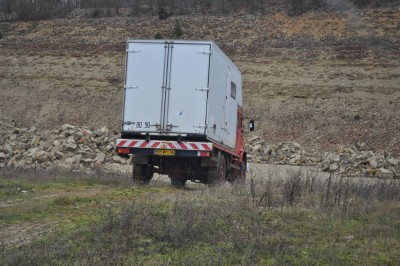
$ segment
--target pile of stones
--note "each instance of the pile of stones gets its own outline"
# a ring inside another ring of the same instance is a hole
[[[0,167],[41,168],[50,168],[57,167],[86,172],[99,170],[112,171],[129,171],[130,160],[118,156],[115,151],[116,140],[119,136],[117,132],[111,131],[104,127],[100,129],[93,130],[66,124],[62,125],[59,129],[40,131],[35,127],[25,128],[10,119],[0,118]],[[400,178],[400,160],[393,157],[388,152],[380,153],[367,150],[365,143],[358,143],[349,147],[338,145],[337,150],[333,152],[324,152],[304,149],[301,145],[295,142],[285,142],[274,144],[269,144],[259,136],[248,136],[246,146],[248,153],[248,161],[256,163],[264,163],[284,165],[311,166],[317,167],[324,171],[334,172],[343,176],[372,177],[387,179]]]
[[[59,167],[64,168],[71,169],[75,171],[89,171],[97,168],[110,169],[123,165],[127,165],[131,162],[129,160],[116,155],[115,148],[115,142],[118,137],[117,132],[113,132],[104,127],[96,130],[91,130],[67,124],[62,125],[59,129],[53,130],[38,131],[35,127],[29,128],[22,127],[12,120],[2,118],[0,121],[0,167],[43,168]]]
[[[358,143],[349,147],[338,145],[336,151],[332,152],[324,152],[304,149],[301,145],[295,142],[285,142],[274,144],[269,144],[264,140],[257,136],[249,136],[247,140],[247,148],[249,161],[257,163],[264,163],[284,165],[313,166],[320,168],[323,171],[327,171],[339,174],[342,176],[357,177],[375,177],[383,179],[387,179],[400,178],[400,160],[393,157],[388,152],[379,153],[367,150],[365,143]]]

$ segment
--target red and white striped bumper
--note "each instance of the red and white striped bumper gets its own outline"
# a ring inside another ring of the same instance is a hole
[[[211,153],[214,144],[207,142],[185,142],[183,141],[179,143],[176,141],[163,141],[153,140],[149,141],[136,139],[117,139],[116,143],[117,149],[121,148],[140,149],[149,149],[156,150],[160,149],[167,150],[176,150],[179,155],[179,151],[190,151],[197,152],[195,156],[210,156],[210,151]]]

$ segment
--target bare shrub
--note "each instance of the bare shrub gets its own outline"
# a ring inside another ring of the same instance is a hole
[[[183,34],[183,32],[181,28],[180,21],[178,20],[176,20],[175,23],[172,33],[172,34],[174,38],[178,38],[182,36]]]
[[[311,10],[316,10],[322,7],[322,0],[288,0],[287,5],[288,3],[289,14],[292,15],[297,16],[307,12]]]
[[[258,178],[251,186],[252,193],[258,206],[270,208],[299,207],[310,209],[313,208],[332,211],[346,215],[346,214],[353,215],[360,212],[364,207],[369,205],[374,202],[400,200],[400,182],[396,180],[387,181],[387,180],[347,178],[331,175],[326,178],[317,177],[317,172],[303,170],[305,171],[290,171],[284,178],[277,176],[277,173],[270,172],[262,179]]]
[[[289,176],[287,180],[284,182],[283,187],[283,196],[285,200],[285,201],[289,203],[289,205],[293,205],[294,201],[298,198],[301,197],[302,191],[302,187],[301,180],[300,171],[296,172],[293,172],[291,176]]]

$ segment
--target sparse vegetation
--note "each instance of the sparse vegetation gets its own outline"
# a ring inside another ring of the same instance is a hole
[[[161,33],[159,32],[158,32],[154,35],[154,39],[163,39],[163,37]]]
[[[172,32],[173,38],[178,38],[182,36],[183,34],[180,24],[179,20],[176,20],[175,23],[174,27]]]
[[[88,17],[112,16],[121,14],[121,8],[130,8],[130,15],[136,15],[150,13],[157,13],[160,19],[165,19],[173,15],[201,13],[230,14],[235,13],[241,10],[263,12],[267,13],[274,9],[279,5],[278,9],[285,10],[290,14],[295,16],[300,15],[311,10],[317,10],[327,5],[323,0],[285,0],[278,4],[274,2],[253,0],[236,0],[234,1],[222,0],[211,1],[207,0],[189,0],[191,1],[175,0],[140,1],[132,0],[81,0],[69,1],[55,0],[39,0],[35,1],[21,0],[17,1],[9,0],[0,0],[0,13],[8,15],[5,20],[30,20],[49,19],[63,17],[75,9],[86,9],[86,13]],[[373,7],[385,5],[396,1],[392,0],[379,1],[375,0],[352,0],[353,5],[342,5],[345,9],[353,6],[362,7]]]
[[[105,192],[87,198],[73,198],[69,196],[56,197],[51,205],[55,208],[54,217],[69,217],[72,221],[46,234],[44,238],[33,239],[19,247],[12,245],[1,245],[1,264],[39,264],[51,262],[57,264],[158,264],[168,263],[176,265],[257,264],[360,264],[364,265],[393,264],[399,260],[400,230],[398,225],[400,185],[397,181],[384,181],[341,179],[332,176],[325,179],[317,178],[316,172],[288,172],[287,177],[277,178],[273,171],[264,176],[253,176],[245,186],[224,185],[219,187],[194,186],[184,190],[177,190],[156,182],[147,187],[122,189],[120,184],[101,178],[96,182],[96,177],[72,179],[80,183],[75,187],[71,186],[71,181],[49,177],[40,182],[27,179],[21,176],[12,180],[17,183],[30,182],[35,191],[40,194],[50,191],[60,185],[70,190],[82,189],[84,180],[101,184],[107,183],[109,187]],[[1,175],[1,191],[5,191],[10,177]],[[83,217],[81,213],[94,205],[97,210]],[[16,217],[22,210],[14,208]],[[39,188],[38,183],[47,186]]]

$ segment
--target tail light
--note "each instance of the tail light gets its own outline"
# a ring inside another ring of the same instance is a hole
[[[117,153],[120,154],[129,154],[130,152],[130,148],[117,148]]]

